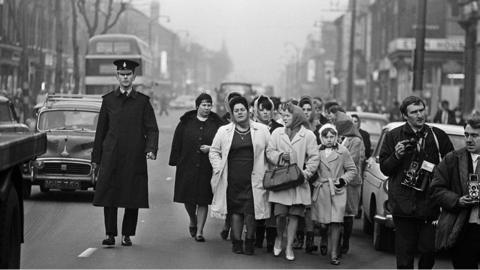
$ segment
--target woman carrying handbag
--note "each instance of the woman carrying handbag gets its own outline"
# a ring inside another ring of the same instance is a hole
[[[353,180],[357,173],[357,170],[348,150],[343,146],[337,143],[338,132],[334,126],[330,124],[326,124],[320,128],[319,135],[322,143],[319,147],[320,163],[318,170],[319,177],[313,182],[314,189],[312,195],[312,220],[319,223],[323,226],[329,226],[329,241],[332,245],[331,252],[331,265],[340,265],[339,256],[339,240],[347,202],[346,185]]]
[[[274,213],[277,223],[277,235],[273,250],[275,256],[279,256],[282,250],[283,232],[287,229],[287,240],[285,254],[286,259],[292,261],[295,259],[292,245],[296,233],[298,222],[298,217],[304,217],[305,207],[311,204],[310,188],[307,179],[313,175],[317,168],[319,163],[318,149],[314,133],[307,128],[309,124],[301,108],[288,102],[283,113],[283,119],[285,123],[285,127],[278,128],[273,132],[266,152],[268,160],[273,164],[277,164],[277,162],[295,164],[300,168],[306,168],[302,171],[305,179],[304,183],[294,188],[278,191],[269,191],[269,202],[274,203]]]

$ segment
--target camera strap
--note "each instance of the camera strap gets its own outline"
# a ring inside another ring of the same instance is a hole
[[[436,135],[434,131],[431,127],[429,127],[432,132],[434,139],[435,142],[437,147],[439,159],[439,163],[440,162],[442,161],[442,157],[440,151],[439,143]]]

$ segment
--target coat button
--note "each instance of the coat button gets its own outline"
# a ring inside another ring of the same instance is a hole
[[[196,167],[200,167],[200,164],[196,164]]]
[[[195,151],[198,153],[200,153],[200,150]]]
[[[203,130],[203,127],[200,127],[200,130]]]
[[[198,140],[201,141],[202,139],[202,137],[199,137]]]

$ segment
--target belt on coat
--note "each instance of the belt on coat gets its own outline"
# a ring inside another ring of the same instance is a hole
[[[312,201],[317,201],[319,195],[320,189],[325,183],[327,183],[329,187],[331,197],[335,195],[335,188],[334,183],[332,178],[319,178],[314,184],[315,188],[313,193],[312,196]]]

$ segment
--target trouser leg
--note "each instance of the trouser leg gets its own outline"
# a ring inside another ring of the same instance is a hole
[[[112,236],[116,236],[118,235],[117,224],[117,216],[118,208],[114,207],[104,207],[104,217],[105,225],[106,235]]]
[[[255,247],[260,248],[262,248],[265,235],[265,228],[266,230],[265,224],[265,220],[257,220],[256,223],[256,230],[255,243]]]
[[[454,247],[451,250],[451,255],[452,264],[455,269],[478,269],[478,263],[480,259],[480,225],[470,224],[465,224],[458,240]]]
[[[435,261],[435,229],[432,223],[428,222],[419,221],[418,244],[418,248],[420,255],[418,266],[419,269],[432,269],[434,265]]]
[[[414,258],[417,244],[417,240],[418,234],[416,230],[416,224],[414,219],[397,217],[394,216],[395,232],[395,250],[397,266],[398,269],[413,269],[414,265]]]
[[[122,224],[122,235],[129,236],[134,236],[135,234],[137,224],[138,214],[138,208],[125,208],[125,211]]]

